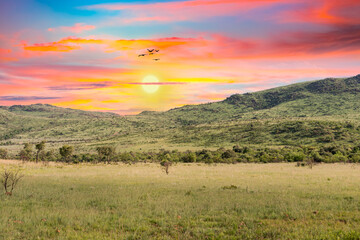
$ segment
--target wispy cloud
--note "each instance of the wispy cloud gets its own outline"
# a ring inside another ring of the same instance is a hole
[[[83,33],[81,32],[92,30],[96,28],[94,25],[88,25],[84,23],[76,23],[72,26],[62,26],[54,28],[48,28],[48,31],[51,32],[55,32],[59,31],[66,32],[79,33]]]
[[[47,88],[47,89],[55,91],[71,91],[86,90],[102,88],[111,86],[111,83],[106,82],[102,82],[100,83],[95,83],[76,85],[72,84],[70,85],[52,86]]]
[[[93,10],[123,11],[127,12],[126,18],[120,17],[112,18],[108,23],[132,23],[137,22],[158,21],[165,22],[182,21],[211,18],[210,17],[235,15],[255,8],[267,6],[282,2],[282,0],[214,0],[192,0],[188,1],[160,2],[141,4],[125,4],[121,3],[109,4],[100,4],[87,6],[83,7],[84,9]]]
[[[187,82],[128,82],[130,83],[126,83],[124,84],[137,85],[178,85],[187,84]]]
[[[51,97],[33,96],[0,96],[0,101],[29,101],[42,100],[46,100],[61,99],[61,97]]]

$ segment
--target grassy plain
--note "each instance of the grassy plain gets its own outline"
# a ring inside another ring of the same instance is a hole
[[[295,164],[242,164],[230,165],[178,164],[171,167],[167,176],[158,164],[112,165],[67,165],[52,163],[48,166],[32,163],[24,163],[4,160],[0,162],[0,168],[21,167],[25,176],[11,197],[0,194],[0,239],[360,239],[360,165],[340,164],[320,164],[311,169],[304,167],[295,167]]]

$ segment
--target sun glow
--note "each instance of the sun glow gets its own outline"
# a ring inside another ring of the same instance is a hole
[[[152,75],[147,75],[142,81],[143,84],[142,87],[144,91],[150,94],[154,93],[159,89],[159,85],[157,85],[155,84],[159,82],[159,79],[156,77]]]

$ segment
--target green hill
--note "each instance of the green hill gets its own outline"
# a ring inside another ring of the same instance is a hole
[[[360,74],[354,77],[338,79],[330,78],[317,81],[299,83],[258,92],[233,95],[222,101],[197,105],[189,105],[163,112],[144,112],[135,116],[121,116],[111,113],[91,112],[57,107],[45,104],[19,105],[8,107],[0,107],[0,145],[6,146],[12,153],[19,150],[24,142],[35,143],[45,139],[50,147],[57,147],[66,143],[75,146],[77,150],[82,152],[93,151],[98,145],[114,145],[120,150],[146,150],[163,148],[184,150],[189,149],[228,147],[238,144],[243,145],[277,146],[290,145],[314,145],[335,143],[358,143],[360,138]]]
[[[360,104],[360,74],[354,77],[343,79],[338,79],[330,78],[317,81],[300,83],[253,93],[235,94],[220,102],[182,107],[165,112],[164,115],[175,117],[179,117],[178,121],[183,122],[197,123],[212,122],[215,120],[244,119],[286,118],[297,117],[334,116],[338,116],[342,119],[344,114],[349,115],[358,115]]]

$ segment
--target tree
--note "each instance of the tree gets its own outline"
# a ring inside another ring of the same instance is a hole
[[[7,149],[5,149],[1,148],[0,151],[0,159],[6,159],[8,157],[8,153]]]
[[[45,153],[44,154],[44,159],[46,159],[48,161],[56,161],[57,157],[54,150],[52,150],[54,149],[50,150]]]
[[[70,161],[74,150],[72,146],[65,145],[60,148],[59,147],[59,152],[62,157],[63,160],[67,162],[69,162]]]
[[[19,169],[15,170],[9,170],[5,169],[0,175],[0,181],[5,190],[5,194],[11,196],[14,189],[20,180],[23,176],[20,172]]]
[[[33,146],[29,143],[25,143],[24,145],[24,149],[20,151],[19,155],[21,159],[21,160],[26,161],[28,161],[32,159],[33,152],[32,147]]]
[[[96,149],[98,153],[99,159],[100,161],[104,160],[108,162],[108,164],[115,153],[115,151],[114,147],[106,146],[102,146],[104,147],[97,147]]]
[[[38,162],[40,152],[44,150],[45,148],[45,141],[41,141],[41,142],[35,145],[36,151],[37,149],[36,156],[36,162]]]
[[[160,164],[164,169],[167,175],[168,173],[169,175],[169,168],[172,164],[173,163],[168,160],[165,160],[165,159],[161,161]]]
[[[190,162],[196,162],[196,154],[190,151],[186,151],[184,155],[182,156],[180,160],[183,162],[189,163]]]

